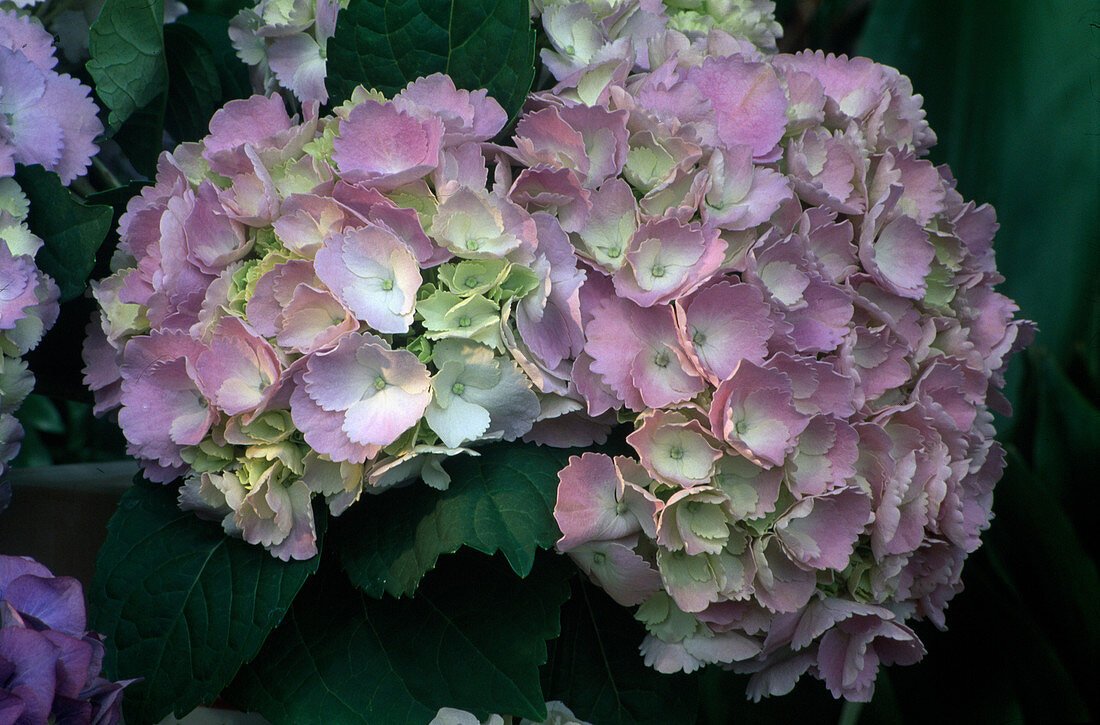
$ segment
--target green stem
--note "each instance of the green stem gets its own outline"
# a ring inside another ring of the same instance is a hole
[[[93,194],[97,191],[88,180],[86,177],[81,177],[74,180],[70,185],[70,190],[76,192],[81,198],[81,200],[86,199],[89,195]]]
[[[93,167],[107,186],[108,190],[121,186],[121,182],[117,178],[103,162],[97,157],[93,157],[92,162]]]
[[[842,708],[838,722],[838,725],[856,725],[864,703],[857,702],[845,701]]]

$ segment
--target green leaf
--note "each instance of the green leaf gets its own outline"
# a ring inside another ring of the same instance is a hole
[[[352,581],[371,596],[380,597],[384,591],[395,596],[412,595],[423,575],[434,567],[438,557],[466,546],[487,554],[501,551],[517,574],[524,577],[530,571],[537,547],[550,548],[560,535],[553,516],[559,470],[565,466],[572,451],[517,443],[493,445],[480,449],[481,455],[452,458],[444,466],[453,479],[447,491],[439,492],[418,482],[359,503],[333,523],[341,560]]]
[[[185,25],[174,23],[164,27],[164,40],[168,61],[169,84],[172,92],[168,95],[164,129],[178,142],[195,141],[206,135],[210,117],[221,107],[222,89],[214,53],[198,31]]]
[[[547,700],[561,700],[582,720],[603,725],[688,725],[696,722],[697,704],[697,678],[681,675],[665,675],[645,666],[638,648],[645,634],[644,629],[630,614],[630,610],[619,605],[581,577],[576,577],[571,599],[562,609],[562,634],[552,645],[550,659],[543,671],[543,683]]]
[[[317,569],[319,558],[285,563],[276,559],[261,547],[227,536],[216,523],[206,522],[178,508],[174,488],[146,483],[138,477],[109,524],[107,539],[99,553],[90,596],[91,628],[107,636],[105,665],[112,678],[144,678],[127,688],[123,702],[127,721],[156,723],[171,711],[181,716],[203,702],[211,703],[244,663],[252,659],[272,629],[278,624],[305,580]]]
[[[188,15],[197,14],[202,14],[218,16],[227,19],[232,19],[240,10],[256,5],[250,0],[189,0],[186,4],[189,10]]]
[[[55,280],[60,289],[62,302],[78,297],[84,292],[87,279],[95,264],[95,254],[110,229],[112,211],[110,207],[82,203],[63,185],[57,175],[36,165],[17,168],[16,179],[29,199],[30,207],[27,223],[31,230],[46,243],[36,256],[37,265]]]
[[[357,85],[375,88],[389,95],[397,92],[416,78],[438,72],[449,74],[459,88],[473,90],[486,88],[512,118],[518,112],[534,78],[534,33],[531,25],[527,0],[355,0],[339,17],[334,37],[328,43],[328,76],[326,83],[334,104],[345,101]]]
[[[13,468],[33,468],[53,465],[54,462],[48,447],[43,440],[42,435],[36,430],[32,428],[25,429],[19,452],[12,462]]]
[[[424,725],[444,705],[469,710],[483,719],[491,713],[507,713],[540,721],[546,717],[545,700],[539,685],[538,666],[547,660],[545,641],[557,635],[559,606],[568,597],[567,570],[551,557],[541,561],[526,580],[517,580],[499,560],[473,555],[454,558],[425,580],[416,597],[409,600],[371,599],[351,587],[338,569],[325,570],[305,587],[281,626],[273,633],[253,663],[243,669],[226,694],[228,700],[243,709],[258,711],[276,725],[343,724]]]
[[[118,223],[128,204],[130,199],[140,194],[141,190],[152,182],[146,181],[131,181],[119,186],[89,195],[86,199],[87,203],[108,205],[112,208],[113,214],[108,235],[96,255],[96,265],[91,275],[92,279],[101,279],[111,274],[110,263],[119,242],[118,229]]]
[[[136,111],[148,105],[167,90],[168,74],[164,51],[163,26],[163,0],[106,0],[96,21],[91,25],[89,43],[91,57],[86,66],[94,81],[97,94],[108,112],[107,124],[109,136],[115,131]]]
[[[1039,350],[1028,350],[1028,361],[1034,373],[1037,411],[1032,452],[1034,469],[1045,473],[1040,483],[1047,494],[1055,497],[1071,512],[1082,532],[1095,537],[1098,533],[1093,525],[1093,514],[1100,505],[1100,493],[1095,486],[1072,486],[1074,474],[1094,467],[1096,451],[1100,451],[1100,409],[1088,400],[1051,356]]]
[[[115,134],[113,140],[118,143],[135,169],[143,176],[150,179],[155,178],[157,161],[164,148],[164,122],[168,95],[166,91],[153,99],[149,104],[138,109],[128,117]]]
[[[1083,545],[1071,515],[1076,505],[1072,502],[1062,505],[1043,480],[1045,472],[1041,469],[1030,470],[1014,447],[1007,448],[1008,467],[996,490],[995,510],[997,517],[986,538],[987,545],[1010,575],[1023,603],[1036,622],[1041,624],[1041,634],[1054,650],[1053,657],[1069,671],[1067,680],[1077,679],[1077,692],[1086,698],[1092,690],[1092,684],[1100,679],[1100,663],[1095,656],[1100,650],[1100,619],[1096,615],[1096,604],[1100,599],[1100,571],[1094,558]],[[1095,519],[1086,513],[1087,527],[1092,527]],[[1069,704],[1074,698],[1062,698]]]
[[[40,432],[57,434],[63,433],[65,429],[64,422],[58,409],[48,397],[36,394],[31,394],[24,401],[15,414],[26,431],[32,429]]]
[[[227,19],[218,15],[197,12],[193,9],[177,20],[174,26],[185,26],[199,33],[213,54],[220,82],[222,94],[219,107],[230,100],[249,97],[254,93],[248,74],[248,68],[238,57],[229,36]]]

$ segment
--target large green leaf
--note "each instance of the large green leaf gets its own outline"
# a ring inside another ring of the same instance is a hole
[[[171,91],[168,97],[164,128],[177,142],[194,141],[206,135],[210,118],[221,105],[222,89],[216,59],[213,51],[198,31],[184,24],[174,23],[164,28],[164,37]]]
[[[1035,413],[1025,421],[1021,421],[1016,437],[1022,450],[1029,456],[1032,470],[1043,473],[1034,479],[1038,487],[1034,494],[1050,498],[1064,510],[1087,548],[1094,552],[1100,551],[1100,531],[1094,524],[1094,512],[1100,508],[1100,492],[1091,474],[1095,464],[1096,452],[1100,450],[1100,407],[1086,397],[1085,389],[1079,388],[1052,356],[1039,349],[1027,351],[1029,391],[1032,397],[1022,414]]]
[[[89,46],[91,58],[86,66],[94,81],[97,94],[108,112],[107,118],[108,134],[113,133],[136,111],[146,106],[167,90],[168,74],[164,51],[163,28],[163,0],[106,0],[97,19],[90,28]]]
[[[644,628],[631,617],[629,610],[617,604],[601,591],[577,577],[571,599],[562,610],[562,635],[552,644],[550,660],[542,672],[546,698],[563,701],[580,719],[601,725],[689,725],[696,722],[697,706],[697,678],[681,675],[665,675],[645,666],[638,648],[644,636]]]
[[[572,451],[516,443],[491,445],[479,450],[482,455],[453,458],[444,465],[453,479],[447,491],[439,492],[420,483],[359,502],[333,524],[341,559],[352,581],[370,595],[378,597],[385,591],[395,596],[412,595],[421,577],[434,566],[439,556],[467,546],[487,554],[501,551],[517,574],[524,577],[531,569],[537,547],[549,548],[560,535],[553,516],[559,470],[564,467]]]
[[[1044,480],[1046,472],[1042,469],[1031,470],[1016,450],[1008,447],[1008,468],[997,489],[995,525],[986,536],[987,545],[1019,595],[1023,607],[1038,631],[1033,637],[1042,639],[1065,671],[1048,670],[1050,677],[1060,675],[1066,680],[1056,686],[1070,692],[1062,698],[1068,709],[1077,697],[1083,700],[1096,697],[1094,683],[1100,680],[1100,619],[1095,615],[1100,598],[1100,572],[1073,523],[1073,501],[1063,505]],[[1030,702],[1031,715],[1038,717],[1039,702]],[[1100,450],[1100,440],[1094,439],[1093,451]]]
[[[531,25],[527,0],[353,0],[348,8],[340,13],[334,37],[329,41],[327,87],[335,104],[347,99],[355,87],[361,84],[392,95],[417,78],[438,72],[449,74],[459,88],[474,89],[486,88],[511,117],[517,113],[531,85],[534,75],[534,33]]]
[[[249,97],[254,93],[248,74],[248,68],[238,57],[230,39],[228,31],[228,20],[222,16],[197,12],[192,8],[188,13],[177,20],[173,25],[187,27],[199,33],[212,53],[220,81],[221,95],[219,106],[230,100]]]
[[[55,280],[60,288],[62,301],[73,299],[83,293],[89,276],[95,264],[96,253],[108,233],[112,218],[112,209],[107,206],[83,204],[64,187],[56,174],[36,165],[17,169],[16,178],[30,202],[28,225],[46,243],[36,256],[37,265]]]
[[[144,678],[127,688],[123,703],[128,722],[155,723],[173,710],[180,715],[216,697],[244,663],[252,659],[272,629],[280,622],[302,584],[317,569],[319,558],[283,563],[262,548],[225,535],[218,524],[203,521],[177,507],[174,488],[145,483],[139,479],[120,501],[119,509],[109,524],[108,537],[97,558],[95,575],[90,594],[91,628],[107,636],[106,669],[113,678]]]
[[[1096,314],[1100,290],[1094,282],[1100,271],[1100,108],[1097,102],[1095,59],[1100,55],[1100,10],[1095,3],[1065,0],[1038,3],[1027,0],[884,0],[875,3],[859,48],[860,53],[895,66],[912,78],[915,90],[924,96],[928,119],[940,140],[931,158],[949,163],[965,196],[995,205],[1002,226],[995,243],[998,266],[1007,281],[998,289],[1018,301],[1024,315],[1040,324],[1039,343],[1048,347],[1062,363],[1079,339],[1089,317]]]
[[[568,596],[567,569],[551,559],[540,563],[526,580],[519,580],[498,560],[472,554],[453,558],[426,579],[416,597],[409,600],[371,599],[350,586],[337,567],[321,574],[306,586],[283,622],[251,664],[242,670],[225,697],[240,708],[258,711],[277,725],[343,724],[423,725],[444,705],[469,710],[483,719],[491,712],[512,714],[541,721],[547,715],[537,667],[547,660],[546,642],[559,632],[559,607]]]
[[[202,14],[214,15],[229,19],[233,17],[241,10],[247,7],[251,7],[256,4],[248,0],[190,0],[186,3],[189,9],[188,15],[201,13]]]

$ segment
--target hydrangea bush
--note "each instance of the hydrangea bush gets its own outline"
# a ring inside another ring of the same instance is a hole
[[[437,462],[480,441],[520,438],[569,445],[604,440],[608,427],[581,414],[581,395],[567,383],[567,370],[581,344],[579,287],[584,279],[566,235],[551,215],[522,209],[509,189],[507,168],[484,143],[502,128],[506,115],[484,92],[457,91],[448,77],[436,75],[415,82],[391,100],[362,91],[330,117],[318,118],[314,103],[301,119],[289,117],[279,97],[235,101],[214,116],[209,137],[162,156],[156,184],[131,201],[121,221],[117,273],[92,287],[104,311],[86,346],[87,384],[96,392],[98,412],[119,407],[119,424],[150,480],[168,482],[187,473],[180,505],[221,521],[226,530],[266,546],[279,558],[308,558],[316,553],[311,495],[324,495],[333,514],[340,514],[366,490],[377,492],[414,474],[442,489],[449,479]],[[496,166],[490,191],[488,166]]]
[[[97,633],[87,631],[83,591],[79,582],[71,577],[56,577],[45,567],[30,558],[0,555],[0,722],[36,725],[58,722],[113,724],[121,721],[120,695],[129,682],[111,682],[100,675],[104,654],[103,639]]]
[[[128,693],[146,719],[217,695],[283,723],[305,720],[328,707],[378,717],[478,723],[492,712],[578,723],[559,697],[587,720],[690,722],[696,717],[685,674],[710,664],[747,674],[750,699],[786,693],[808,672],[839,699],[870,700],[879,665],[915,663],[925,652],[912,623],[943,626],[966,559],[980,544],[1006,454],[992,439],[1008,359],[1034,332],[996,287],[993,209],[964,199],[948,169],[926,159],[936,139],[907,77],[872,60],[814,52],[778,53],[774,3],[758,0],[535,0],[527,4],[413,3],[379,16],[365,3],[265,0],[222,23],[259,96],[231,101],[212,116],[208,136],[160,155],[154,181],[126,204],[110,276],[91,285],[100,313],[88,328],[83,370],[100,415],[112,411],[148,480],[127,493],[102,553],[96,599],[119,649],[118,672],[133,677],[160,645],[156,676]],[[208,591],[227,602],[210,628],[182,626],[188,657],[175,660],[181,630],[161,631],[156,612],[137,612],[149,593],[185,624],[208,614]],[[197,79],[203,54],[169,66],[173,86],[195,93],[233,79]],[[534,45],[526,11],[540,27],[542,88],[518,106],[536,69],[507,64]],[[500,557],[520,579],[506,579],[459,556],[437,561],[463,547]],[[207,115],[167,103],[180,139],[198,138]],[[197,15],[166,34],[182,52],[208,20]],[[247,646],[219,658],[221,627]],[[111,119],[133,112],[122,92],[106,102]],[[610,596],[593,598],[569,560]],[[526,444],[589,448],[576,454],[531,450]],[[570,559],[535,554],[553,543]],[[616,425],[626,444],[606,443]]]
[[[555,47],[592,37],[594,51],[573,53],[550,67],[560,81],[553,92],[534,96],[517,128],[515,158],[528,167],[518,178],[542,180],[588,274],[580,296],[585,343],[570,374],[593,416],[613,411],[634,426],[627,439],[638,458],[586,453],[562,471],[555,514],[563,535],[557,546],[647,626],[641,648],[647,663],[663,672],[690,671],[713,662],[751,673],[750,696],[786,693],[806,671],[823,680],[834,696],[868,701],[879,663],[910,664],[925,652],[907,621],[924,618],[943,628],[946,603],[959,591],[962,564],[989,523],[992,488],[1004,465],[1003,450],[993,441],[992,410],[1008,411],[999,389],[1008,357],[1031,334],[1012,301],[994,291],[993,210],[962,199],[948,170],[922,159],[935,140],[907,78],[869,60],[811,52],[771,55],[708,25],[704,32],[636,34],[625,42],[593,31],[590,5],[575,2],[543,17]]]

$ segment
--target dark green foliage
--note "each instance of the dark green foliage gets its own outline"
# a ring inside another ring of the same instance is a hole
[[[632,618],[630,609],[618,605],[603,592],[578,576],[575,580],[572,597],[562,610],[562,635],[553,643],[550,661],[543,671],[543,685],[547,700],[561,700],[582,720],[603,725],[688,725],[696,721],[698,689],[696,677],[681,675],[663,675],[645,666],[638,649],[645,633],[643,626]]]
[[[539,685],[538,666],[547,660],[546,642],[559,632],[559,607],[568,595],[567,570],[551,559],[540,562],[526,579],[518,580],[497,556],[492,559],[472,554],[454,557],[425,579],[414,599],[372,599],[352,587],[337,567],[331,567],[308,584],[252,664],[244,668],[227,693],[227,699],[246,710],[257,710],[276,725],[326,724],[423,725],[444,705],[473,711],[480,718],[502,712],[539,720],[545,717],[545,701]]]
[[[480,456],[460,456],[443,464],[453,479],[448,490],[440,492],[419,483],[360,501],[333,524],[342,562],[353,582],[373,597],[385,592],[397,596],[411,595],[426,572],[432,569],[440,555],[454,552],[464,545],[487,554],[502,552],[516,574],[526,576],[531,569],[537,547],[549,548],[560,535],[553,516],[559,470],[566,464],[572,451],[515,443],[480,447]]]
[[[168,67],[171,92],[168,97],[165,119],[165,129],[177,142],[195,141],[206,135],[210,118],[221,107],[222,91],[215,54],[198,31],[186,25],[174,23],[164,28],[164,42],[169,61]]]
[[[78,200],[61,182],[57,175],[37,165],[18,168],[16,178],[31,204],[27,220],[29,228],[46,243],[36,256],[37,265],[58,284],[63,302],[79,296],[84,292],[88,277],[95,264],[96,253],[108,233],[113,211],[107,206],[86,204]]]
[[[334,104],[346,100],[357,85],[376,88],[389,95],[399,91],[416,78],[438,72],[449,74],[459,88],[474,90],[484,88],[499,102],[511,119],[518,111],[534,79],[534,33],[529,20],[528,0],[355,0],[340,15],[334,36],[329,42],[327,87]]]
[[[187,28],[198,33],[204,44],[204,52],[209,50],[219,81],[219,93],[215,110],[231,100],[252,96],[253,90],[248,75],[248,69],[238,57],[229,37],[227,18],[218,15],[195,12],[189,12],[165,28]],[[202,136],[206,133],[211,113],[202,121]]]
[[[278,624],[303,583],[316,570],[320,558],[284,563],[259,546],[228,537],[216,523],[201,521],[194,513],[178,509],[175,489],[145,482],[139,478],[124,496],[109,526],[108,537],[97,558],[95,578],[90,593],[91,628],[107,636],[106,671],[114,678],[144,678],[127,689],[123,706],[128,721],[155,723],[173,710],[181,716],[203,702],[212,702],[243,664],[253,658],[270,631]]]
[[[962,4],[950,0],[902,0],[875,3],[858,52],[897,67],[912,78],[915,90],[924,96],[928,119],[941,140],[931,153],[933,161],[949,163],[964,196],[995,205],[1001,227],[995,242],[998,267],[1007,279],[998,290],[1019,302],[1023,316],[1036,321],[1042,331],[1039,342],[1063,361],[1097,311],[1096,275],[1100,267],[1100,113],[1097,96],[1095,58],[1100,49],[1099,15],[1075,0],[1038,4],[1024,0],[982,0]]]
[[[106,0],[97,19],[91,26],[89,43],[91,57],[86,66],[94,81],[96,93],[107,112],[106,126],[110,135],[138,110],[148,106],[166,91],[168,82],[163,33],[163,0]]]

